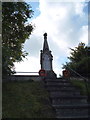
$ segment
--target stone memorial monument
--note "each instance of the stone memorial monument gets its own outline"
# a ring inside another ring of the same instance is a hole
[[[53,57],[50,50],[49,49],[48,43],[47,40],[47,33],[44,33],[44,39],[43,50],[41,50],[40,60],[41,68],[43,71],[44,69],[46,73],[46,77],[49,78],[56,78],[56,75],[53,70],[52,63]]]

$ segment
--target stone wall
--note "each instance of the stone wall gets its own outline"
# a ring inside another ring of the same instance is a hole
[[[8,78],[3,79],[3,81],[29,81],[33,80],[34,81],[39,81],[43,79],[38,75],[12,75],[10,76],[6,77]]]

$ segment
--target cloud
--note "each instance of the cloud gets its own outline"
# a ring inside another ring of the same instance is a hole
[[[27,60],[26,58],[24,59],[23,60],[23,61],[19,63],[15,63],[15,66],[17,70],[17,72],[38,72],[40,70],[40,66],[39,57],[33,57],[27,56]]]
[[[79,39],[80,43],[81,42],[87,43],[85,44],[88,45],[88,26],[86,25],[87,26],[82,26],[80,33],[81,35]]]
[[[85,4],[80,3],[76,3],[75,8],[76,15],[77,14],[81,16],[86,13],[83,12],[83,10],[85,6]]]
[[[39,3],[38,9],[40,13],[39,16],[38,16],[33,19],[32,18],[32,23],[36,25],[35,29],[30,37],[30,39],[25,42],[25,46],[24,49],[28,52],[30,53],[28,59],[28,63],[25,59],[23,63],[23,64],[27,64],[27,66],[31,66],[30,65],[32,66],[27,69],[31,71],[33,71],[38,70],[40,67],[40,62],[39,64],[40,58],[39,59],[40,51],[43,47],[43,36],[44,32],[47,32],[48,36],[48,41],[50,49],[51,50],[54,57],[53,66],[55,72],[59,74],[60,70],[61,72],[61,67],[64,62],[67,61],[67,56],[69,56],[70,52],[69,48],[71,48],[76,46],[80,43],[78,42],[85,42],[87,45],[87,40],[88,30],[87,23],[88,25],[87,19],[88,19],[87,15],[84,11],[84,8],[88,6],[87,5],[86,3],[74,2],[68,3],[70,2],[65,3],[61,2],[49,2],[46,0],[40,0],[40,5]],[[16,68],[18,70],[19,63]],[[33,65],[35,66],[34,68]],[[35,63],[35,65],[33,64]]]

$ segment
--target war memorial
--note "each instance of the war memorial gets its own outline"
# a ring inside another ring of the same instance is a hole
[[[57,78],[57,76],[53,69],[53,63],[52,65],[53,57],[52,52],[51,52],[48,44],[47,33],[44,33],[44,41],[43,48],[40,52],[40,62],[41,68],[39,72],[39,75],[35,76],[36,75],[13,75],[8,78],[11,81],[27,81],[31,79],[35,81],[43,81],[43,82],[45,89],[49,94],[49,98],[51,103],[52,109],[54,109],[54,110],[56,114],[55,118],[58,118],[64,120],[76,120],[89,119],[89,112],[90,108],[88,95],[83,95],[81,94],[79,89],[71,84],[70,80],[68,78],[67,80],[67,75],[68,75],[66,71],[64,71],[64,76],[60,78],[61,77]]]
[[[45,74],[44,80],[45,86],[47,91],[49,92],[52,105],[56,112],[56,118],[63,119],[67,119],[65,120],[70,119],[70,120],[73,119],[88,119],[89,117],[89,111],[90,107],[88,101],[88,96],[85,96],[81,95],[79,90],[74,86],[70,83],[69,79],[67,79],[68,76],[66,75],[69,75],[65,69],[64,74],[65,76],[62,78],[57,78],[57,77],[54,71],[53,72],[53,67],[52,63],[53,57],[50,50],[49,51],[49,46],[47,40],[47,33],[44,34],[44,39],[43,50],[41,50],[40,65],[41,63],[41,70],[45,70],[46,75],[45,73],[44,76]]]

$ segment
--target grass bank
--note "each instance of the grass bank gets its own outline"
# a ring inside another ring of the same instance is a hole
[[[75,80],[71,79],[70,81],[73,85],[79,89],[80,89],[80,93],[83,95],[87,95],[87,91],[88,89],[88,93],[90,97],[90,82],[85,83],[84,81],[81,81],[77,79],[78,80]],[[86,87],[86,83],[87,85],[87,90]]]
[[[2,106],[2,117],[5,118],[54,118],[55,116],[55,114],[51,106],[50,100],[49,99],[49,95],[47,91],[45,89],[42,82],[33,82],[27,81],[29,82],[4,82],[2,85],[2,101],[3,99]]]

